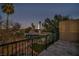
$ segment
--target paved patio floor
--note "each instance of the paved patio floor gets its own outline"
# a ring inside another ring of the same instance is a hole
[[[79,56],[79,43],[74,43],[66,41],[60,41],[60,40],[56,42],[50,46],[45,50],[38,55],[40,56]]]

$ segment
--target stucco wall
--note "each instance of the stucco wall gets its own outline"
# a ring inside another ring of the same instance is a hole
[[[79,20],[68,20],[64,21],[61,21],[59,24],[59,28],[60,36],[60,40],[64,40],[72,42],[79,42]]]

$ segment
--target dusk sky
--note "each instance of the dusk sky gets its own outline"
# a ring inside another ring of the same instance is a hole
[[[30,26],[32,22],[37,26],[37,23],[40,21],[44,22],[44,21],[47,17],[51,19],[52,19],[55,14],[60,14],[64,16],[70,16],[70,18],[79,18],[79,4],[52,4],[54,3],[50,4],[35,4],[31,3],[33,4],[21,3],[17,3],[19,4],[14,4],[14,8],[15,6],[14,10],[15,10],[13,15],[11,15],[10,20],[12,20],[14,22],[18,22],[22,24],[22,28]],[[0,10],[0,15],[1,15],[3,20],[7,18],[3,17],[5,16],[2,12],[1,8]],[[0,6],[1,7],[1,3]]]

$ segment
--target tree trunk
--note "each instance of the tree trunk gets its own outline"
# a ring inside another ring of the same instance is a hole
[[[10,29],[9,28],[9,14],[7,14],[6,26],[6,30]]]

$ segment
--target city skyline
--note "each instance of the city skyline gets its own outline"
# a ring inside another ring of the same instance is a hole
[[[37,28],[37,25],[39,22],[40,21],[44,22],[45,19],[48,18],[52,19],[54,16],[54,15],[59,14],[63,16],[69,16],[71,18],[79,18],[79,4],[74,4],[76,3],[72,4],[68,4],[64,3],[66,4],[62,3],[64,4],[59,3],[61,4],[57,3],[58,4],[54,3],[45,4],[47,3],[40,4],[42,3],[38,4],[40,3],[17,3],[15,4],[16,3],[13,4],[15,8],[14,9],[14,13],[15,14],[11,15],[10,19],[14,22],[20,22],[18,23],[22,24],[22,28],[27,28],[25,27],[31,26],[32,21],[36,26]],[[0,7],[0,15],[1,15],[3,20],[7,18],[3,17],[5,16],[3,12],[2,14],[2,11]],[[1,8],[1,3],[0,6]]]

